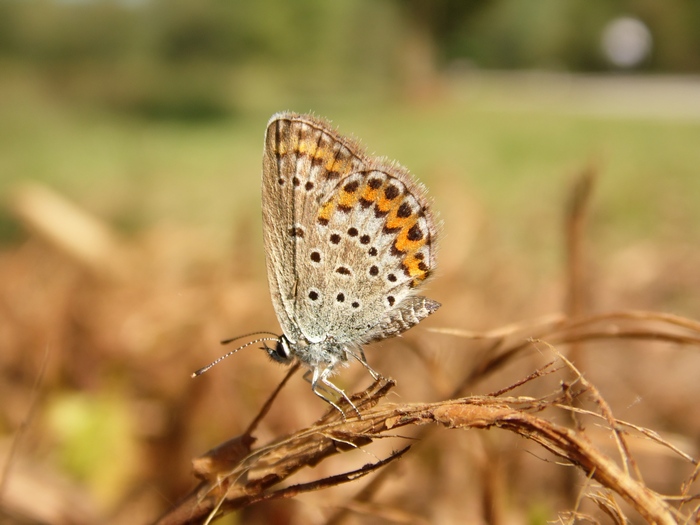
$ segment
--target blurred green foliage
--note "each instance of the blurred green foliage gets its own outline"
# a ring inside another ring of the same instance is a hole
[[[102,503],[112,504],[130,482],[137,465],[136,444],[133,439],[132,418],[127,405],[122,397],[117,396],[71,393],[54,396],[50,401],[46,415],[45,429],[55,438],[57,460],[64,470],[93,490],[92,496]]]
[[[481,66],[507,68],[554,66],[577,70],[603,69],[598,43],[603,26],[615,16],[636,16],[649,26],[658,49],[646,67],[659,70],[695,70],[700,69],[700,3],[672,0],[661,3],[644,0],[616,0],[594,3],[584,0],[544,0],[534,3],[527,0],[399,0],[380,2],[365,0],[301,0],[292,3],[281,0],[261,0],[254,2],[223,0],[0,0],[0,54],[45,64],[111,62],[131,57],[145,57],[157,62],[180,63],[203,60],[224,63],[262,61],[269,64],[300,63],[362,65],[352,61],[353,48],[357,59],[371,59],[366,52],[386,54],[391,46],[380,45],[383,35],[394,36],[421,25],[435,43],[437,60],[466,58]]]
[[[640,66],[642,70],[661,72],[698,72],[700,66],[700,3],[675,0],[660,2],[645,0],[612,0],[604,2],[591,2],[587,0],[542,0],[535,2],[524,0],[501,0],[491,3],[473,17],[461,21],[461,25],[451,34],[446,49],[450,56],[471,56],[481,67],[562,69],[572,71],[605,71],[612,68],[601,52],[601,35],[606,25],[616,17],[631,16],[639,19],[649,28],[654,44],[651,56]]]
[[[440,73],[454,65],[491,68],[539,68],[578,71],[602,71],[610,68],[599,48],[604,26],[617,15],[636,16],[650,28],[654,41],[653,53],[639,68],[652,71],[700,71],[700,3],[683,1],[616,0],[594,3],[584,0],[383,0],[298,0],[259,0],[251,3],[238,0],[0,0],[0,56],[3,68],[30,65],[47,75],[57,93],[154,118],[209,119],[233,115],[249,93],[267,89],[316,97],[332,92],[345,94],[379,89],[391,93],[416,83],[416,77]]]
[[[267,84],[280,91],[292,88],[298,92],[319,93],[338,88],[350,89],[367,78],[379,78],[389,71],[394,40],[395,13],[391,5],[364,0],[337,0],[333,2],[307,0],[291,3],[275,0],[251,2],[212,0],[157,0],[142,2],[90,1],[0,0],[0,55],[6,68],[27,65],[38,67],[50,80],[53,91],[150,117],[170,117],[190,119],[222,117],[235,112],[239,94],[260,91]]]

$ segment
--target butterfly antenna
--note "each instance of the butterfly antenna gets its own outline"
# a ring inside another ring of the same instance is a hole
[[[233,350],[221,356],[209,364],[202,368],[192,373],[191,376],[193,378],[201,375],[213,367],[226,358],[232,355],[240,350],[244,348],[263,341],[277,341],[277,336],[273,337],[275,338],[268,337],[256,339],[236,348]],[[227,344],[230,342],[245,336],[242,336],[227,340],[222,341],[222,344]],[[259,333],[268,333],[266,332],[256,332]]]
[[[266,331],[257,331],[259,332],[254,332],[237,336],[232,338],[222,340],[219,344],[225,345],[229,344],[234,341],[248,337],[262,334],[271,335],[277,339],[278,335],[272,332]]]

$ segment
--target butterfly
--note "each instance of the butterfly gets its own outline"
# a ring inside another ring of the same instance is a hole
[[[341,411],[330,393],[342,397],[357,411],[345,392],[329,380],[333,373],[353,359],[363,364],[375,379],[381,376],[368,365],[362,345],[401,334],[437,310],[441,304],[416,293],[435,269],[435,244],[437,230],[424,188],[398,163],[367,155],[356,141],[338,134],[328,122],[310,115],[282,112],[272,116],[266,130],[263,156],[262,195],[263,228],[269,286],[274,309],[283,332],[273,347],[264,347],[275,361],[289,363],[296,359],[308,368],[307,377],[314,393]]]

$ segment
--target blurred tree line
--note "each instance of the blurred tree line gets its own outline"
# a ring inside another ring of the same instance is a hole
[[[534,68],[573,71],[605,71],[612,68],[601,51],[601,35],[606,24],[619,15],[638,17],[649,28],[654,44],[651,54],[637,68],[644,71],[671,72],[697,72],[700,68],[700,3],[683,0],[609,0],[601,3],[588,0],[331,0],[257,0],[253,2],[238,0],[0,0],[0,65],[4,69],[29,66],[47,75],[58,92],[72,93],[151,116],[213,117],[227,114],[236,107],[236,96],[287,90],[310,94],[403,86],[417,90],[426,89],[446,70],[464,68]]]

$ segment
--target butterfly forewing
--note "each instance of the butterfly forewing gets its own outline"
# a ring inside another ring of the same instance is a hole
[[[303,297],[309,299],[310,289],[323,289],[323,272],[308,273],[305,269],[311,268],[300,259],[303,253],[308,251],[309,239],[317,225],[315,218],[321,202],[336,186],[338,181],[354,171],[362,170],[365,161],[358,146],[351,141],[338,136],[327,123],[310,116],[290,113],[280,113],[272,117],[267,128],[263,161],[263,182],[262,186],[263,226],[269,284],[274,306],[284,333],[293,341],[299,340],[300,330],[298,306]]]

